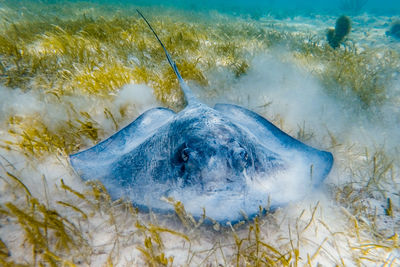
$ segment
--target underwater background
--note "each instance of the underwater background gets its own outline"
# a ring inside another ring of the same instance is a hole
[[[286,1],[269,0],[263,1],[64,1],[23,1],[0,0],[0,266],[301,266],[400,266],[400,1],[386,0]],[[111,199],[103,185],[95,181],[84,183],[71,168],[67,155],[94,145],[119,130],[149,108],[163,106],[178,111],[185,106],[177,81],[153,35],[137,14],[136,7],[145,14],[174,58],[183,76],[200,100],[209,105],[221,102],[237,104],[259,113],[289,134],[307,144],[334,153],[334,167],[321,188],[302,200],[235,225],[222,225],[193,219],[181,203],[169,200],[176,213],[168,215],[142,212],[125,199]],[[336,23],[343,14],[345,23]]]
[[[236,0],[228,1],[218,0],[214,1],[208,0],[200,2],[196,1],[173,0],[173,1],[144,1],[130,1],[138,5],[148,6],[151,5],[155,6],[159,5],[184,9],[189,9],[195,11],[206,11],[214,9],[220,12],[229,13],[236,13],[239,15],[244,13],[255,14],[272,13],[286,15],[300,15],[311,14],[315,15],[322,14],[335,14],[339,11],[346,12],[367,12],[371,14],[392,15],[398,14],[399,10],[399,2],[388,0],[366,0],[347,1],[339,0],[326,1],[320,0],[316,1],[306,0],[293,0],[279,1],[275,0],[255,1],[250,1]],[[116,1],[102,1],[111,3]],[[129,1],[124,1],[125,3]]]

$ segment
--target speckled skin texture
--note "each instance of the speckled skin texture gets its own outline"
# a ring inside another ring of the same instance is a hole
[[[226,104],[217,104],[213,109],[196,101],[177,114],[166,108],[155,108],[144,113],[130,124],[104,141],[89,149],[70,156],[71,164],[80,176],[85,180],[98,179],[103,182],[113,198],[128,197],[138,206],[162,212],[172,211],[174,207],[161,200],[162,197],[171,197],[182,202],[188,211],[195,216],[201,216],[204,206],[207,215],[221,222],[241,220],[243,211],[249,216],[255,216],[259,211],[259,206],[266,206],[268,202],[274,206],[284,205],[303,196],[308,190],[302,190],[299,184],[309,189],[319,185],[330,171],[334,160],[331,153],[318,150],[308,146],[284,133],[264,118],[242,107]],[[292,194],[293,190],[300,190],[305,192]]]

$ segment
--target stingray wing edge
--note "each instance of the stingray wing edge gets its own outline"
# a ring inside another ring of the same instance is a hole
[[[158,107],[149,110],[145,112],[132,122],[106,139],[97,144],[92,147],[74,154],[69,155],[70,162],[73,168],[79,176],[85,180],[106,178],[114,163],[116,161],[122,156],[130,151],[131,151],[157,131],[161,127],[166,124],[175,117],[176,113],[171,110],[166,108]]]
[[[332,153],[311,147],[292,137],[281,130],[269,121],[256,113],[240,106],[229,104],[216,104],[214,109],[220,112],[234,123],[249,131],[252,134],[262,143],[263,143],[268,147],[271,145],[266,143],[272,140],[280,146],[280,148],[292,150],[302,153],[309,163],[311,168],[310,172],[313,172],[313,176],[317,178],[314,184],[317,185],[324,180],[329,173],[333,165],[334,159]]]

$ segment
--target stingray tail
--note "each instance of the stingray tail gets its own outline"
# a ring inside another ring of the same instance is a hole
[[[164,51],[166,55],[168,61],[170,65],[174,71],[179,81],[181,89],[182,89],[185,96],[186,102],[189,104],[196,102],[196,99],[189,87],[185,82],[181,76],[176,64],[172,59],[170,55],[162,42],[150,24],[140,11],[137,8],[136,10],[139,14],[144,20],[151,30],[160,44]]]

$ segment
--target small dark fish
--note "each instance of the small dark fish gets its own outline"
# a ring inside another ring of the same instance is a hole
[[[389,36],[391,36],[395,38],[400,39],[400,21],[395,21],[397,22],[394,22],[391,26],[389,31],[386,31],[386,35]]]

